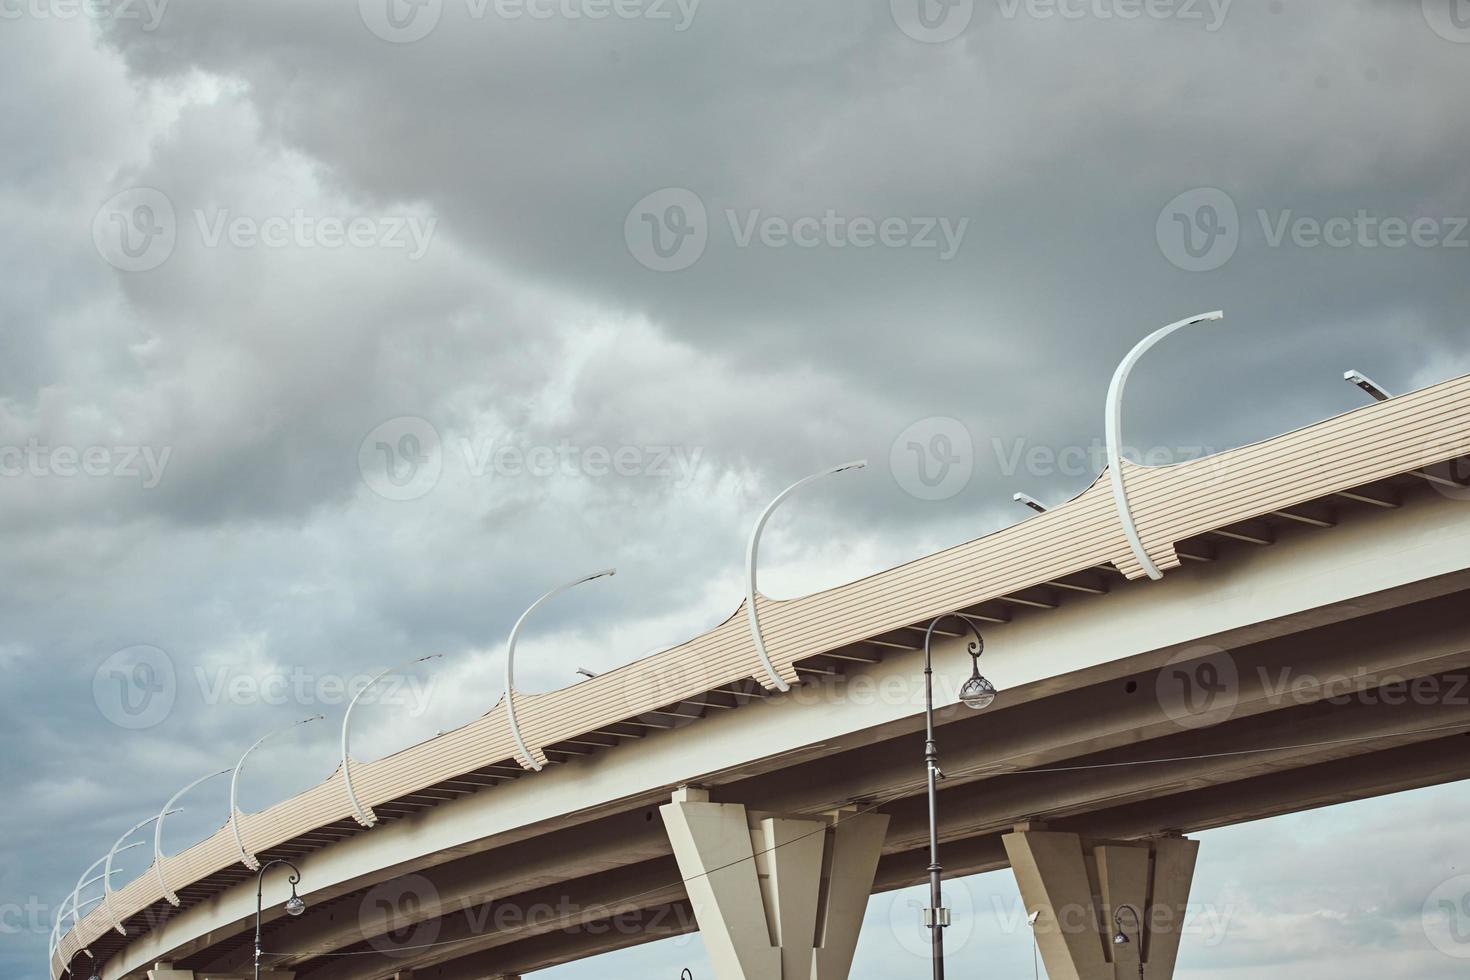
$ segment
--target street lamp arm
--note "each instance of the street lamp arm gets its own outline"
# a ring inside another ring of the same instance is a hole
[[[354,708],[363,694],[374,686],[384,677],[393,672],[404,670],[417,664],[443,657],[440,653],[416,658],[398,666],[385,669],[376,675],[353,696],[344,714],[341,736],[341,765],[345,789],[352,808],[354,817],[360,825],[370,828],[376,824],[377,818],[371,807],[364,807],[355,793],[351,778],[350,737],[350,726]]]
[[[534,771],[541,771],[542,766],[531,753],[524,740],[515,715],[514,696],[514,656],[519,635],[526,621],[538,608],[559,595],[581,584],[616,574],[616,568],[609,568],[568,582],[544,594],[529,606],[516,621],[507,639],[505,665],[505,700],[508,723],[514,741],[521,755]]]
[[[168,887],[163,870],[162,835],[166,816],[172,812],[180,812],[173,809],[175,803],[187,793],[207,780],[231,773],[226,769],[208,774],[193,781],[174,794],[164,806],[156,820],[154,836],[154,866],[163,895],[174,907],[179,907],[181,903],[177,895]]]
[[[229,821],[234,839],[243,863],[252,871],[260,869],[259,861],[245,847],[238,819],[240,812],[238,806],[238,784],[241,771],[246,760],[258,747],[271,738],[316,720],[320,720],[325,716],[317,715],[270,732],[256,740],[244,753],[232,771],[229,805],[230,809]]]
[[[748,624],[757,655],[771,685],[781,692],[790,691],[790,685],[776,671],[763,640],[757,608],[757,598],[759,594],[757,578],[757,563],[760,538],[769,519],[780,504],[789,496],[802,487],[823,477],[848,470],[865,468],[868,462],[864,459],[852,461],[832,467],[806,477],[786,488],[771,501],[760,515],[752,531],[747,550],[746,574],[746,607]]]
[[[137,823],[118,839],[110,850],[105,860],[102,878],[104,904],[113,928],[120,934],[126,936],[127,932],[124,926],[119,922],[112,905],[111,877],[113,873],[112,862],[124,842],[135,833],[144,827],[170,813],[176,813],[181,811],[173,810],[152,816]]]
[[[1134,367],[1143,355],[1162,340],[1178,330],[1191,325],[1223,319],[1223,312],[1215,311],[1180,320],[1156,331],[1139,342],[1117,367],[1111,382],[1107,399],[1106,422],[1106,438],[1109,475],[1116,510],[1129,546],[1150,579],[1157,580],[1162,578],[1162,573],[1145,550],[1132,515],[1122,464],[1122,400],[1128,379]]]

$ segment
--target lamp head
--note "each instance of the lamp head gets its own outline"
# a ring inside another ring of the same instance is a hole
[[[300,897],[293,893],[285,904],[284,909],[289,916],[298,917],[304,913],[306,909],[306,904]]]
[[[992,683],[978,672],[977,664],[974,674],[961,688],[959,694],[959,699],[968,707],[975,710],[982,710],[990,706],[994,701],[997,695],[996,689]]]
[[[1130,941],[1124,932],[1120,929],[1114,936],[1112,941],[1115,946],[1128,945]]]

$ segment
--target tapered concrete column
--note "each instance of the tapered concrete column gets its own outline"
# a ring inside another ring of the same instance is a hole
[[[1178,836],[1128,842],[1088,839],[1072,833],[1050,832],[1026,826],[1002,838],[1028,912],[1038,915],[1033,928],[1050,980],[1134,980],[1141,975],[1147,980],[1171,980],[1174,972],[1199,843]],[[1130,942],[1116,946],[1112,938],[1121,931]]]
[[[794,817],[748,812],[743,805],[711,803],[707,791],[683,787],[661,811],[717,980],[847,980],[889,819],[886,815],[845,811],[819,816]]]

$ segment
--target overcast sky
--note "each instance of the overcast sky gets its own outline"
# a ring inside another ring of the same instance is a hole
[[[1271,436],[1362,403],[1341,372],[1357,367],[1395,391],[1469,372],[1470,5],[1461,0],[922,0],[790,3],[773,0],[171,0],[0,0],[0,536],[0,665],[4,670],[0,974],[41,977],[51,909],[91,858],[190,779],[230,764],[256,736],[319,711],[329,718],[264,748],[242,789],[244,808],[259,809],[332,771],[341,684],[417,655],[444,654],[402,704],[366,706],[360,755],[370,758],[481,714],[500,694],[498,649],[518,611],[549,586],[612,564],[620,574],[563,600],[527,634],[521,686],[547,690],[708,629],[738,606],[743,537],[770,495],[818,467],[866,456],[874,465],[814,487],[782,511],[763,546],[762,590],[781,597],[829,586],[1020,520],[1013,491],[1061,501],[1093,481],[1108,376],[1134,341],[1164,322],[1223,307],[1225,322],[1176,337],[1141,364],[1130,392],[1129,444],[1159,463]],[[1465,964],[1437,951],[1419,924],[1422,904],[1447,876],[1467,793],[1454,787],[1207,835],[1198,893],[1236,912],[1224,941],[1186,943],[1186,977],[1459,977]],[[991,911],[1015,898],[1005,875],[970,881],[977,925],[957,959],[1029,964],[1029,940]],[[669,975],[703,957],[697,940],[625,952],[547,976]],[[177,851],[223,822],[224,786],[201,787],[168,835]],[[875,980],[899,968],[904,931],[870,923],[856,977]],[[117,701],[118,674],[163,688],[141,717]],[[1394,828],[1365,856],[1359,833],[1367,826]]]

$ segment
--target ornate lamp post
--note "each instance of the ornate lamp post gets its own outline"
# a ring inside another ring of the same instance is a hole
[[[978,660],[984,649],[984,640],[974,622],[951,612],[936,618],[926,630],[924,645],[925,708],[926,732],[925,759],[929,816],[929,839],[930,861],[928,868],[930,887],[930,907],[924,910],[925,924],[931,931],[931,954],[934,980],[944,980],[943,947],[943,928],[949,925],[949,910],[942,906],[942,869],[938,859],[937,781],[943,774],[939,768],[933,717],[932,638],[939,625],[946,620],[955,620],[974,636],[967,644],[973,667],[972,675],[961,688],[958,695],[961,702],[972,709],[980,710],[992,705],[997,693],[995,686],[978,671]]]
[[[1125,912],[1132,916],[1135,928],[1135,934],[1138,938],[1138,975],[1141,980],[1145,977],[1145,967],[1143,955],[1142,932],[1142,921],[1140,913],[1133,905],[1124,903],[1115,909],[1113,918],[1116,932],[1113,938],[1113,945],[1118,946],[1130,944],[1130,939],[1123,929],[1122,917]]]
[[[254,953],[254,980],[260,980],[260,963],[262,954],[261,939],[263,897],[263,880],[266,872],[276,865],[284,865],[290,868],[292,872],[288,879],[291,886],[291,895],[283,907],[288,915],[295,917],[304,913],[306,907],[304,902],[297,894],[296,887],[301,881],[301,872],[292,862],[282,859],[275,859],[264,864],[258,872],[257,885],[257,910],[255,924]]]

